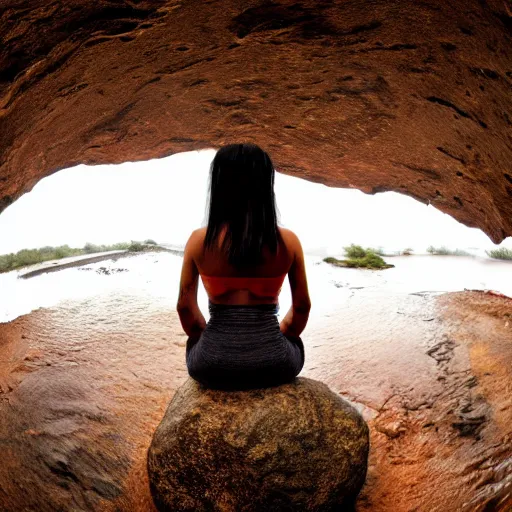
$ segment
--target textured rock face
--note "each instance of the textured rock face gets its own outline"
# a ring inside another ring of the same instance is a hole
[[[369,445],[368,427],[357,411],[347,402],[331,391],[326,385],[314,380],[299,378],[293,383],[273,388],[240,392],[207,391],[190,378],[176,393],[154,436],[148,455],[149,478],[154,500],[159,510],[210,510],[237,511],[282,510],[336,510],[353,502],[365,480]]]
[[[269,151],[280,171],[334,186],[358,188],[370,194],[391,189],[430,203],[468,225],[483,228],[496,243],[512,233],[512,57],[510,0],[428,0],[421,2],[378,0],[371,1],[220,0],[207,2],[164,0],[31,1],[5,0],[0,7],[0,211],[49,173],[78,163],[99,164],[161,157],[177,152],[218,146],[226,142],[252,140]]]

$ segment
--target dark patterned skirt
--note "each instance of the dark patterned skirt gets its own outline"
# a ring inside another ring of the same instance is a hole
[[[277,316],[278,306],[273,304],[253,305],[226,305],[214,304],[209,302],[210,319],[199,339],[188,338],[186,350],[186,361],[189,375],[206,387],[217,389],[230,389],[234,390],[275,386],[292,381],[301,370],[304,364],[304,348],[301,338],[288,338],[281,333]]]

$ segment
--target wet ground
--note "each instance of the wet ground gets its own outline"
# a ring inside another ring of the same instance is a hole
[[[509,511],[512,504],[512,299],[476,292],[447,293],[415,292],[370,289],[368,282],[384,275],[361,274],[361,283],[354,283],[354,274],[336,274],[350,277],[351,282],[336,278],[340,299],[333,307],[319,310],[303,335],[307,360],[302,375],[326,382],[332,389],[353,402],[363,413],[371,428],[371,449],[369,475],[356,509],[380,512],[439,511]],[[25,510],[50,511],[152,511],[145,466],[150,438],[176,388],[187,378],[184,356],[186,338],[168,300],[127,287],[62,302],[48,309],[39,309],[0,326],[0,439],[2,459],[0,466],[0,510],[7,512]]]
[[[303,375],[325,381],[333,389],[358,404],[372,427],[372,446],[368,479],[357,509],[381,511],[508,510],[512,481],[511,404],[512,301],[471,292],[439,296],[391,297],[387,300],[361,299],[333,315],[325,327],[305,336],[308,360]],[[33,510],[150,510],[144,456],[152,434],[175,390],[185,379],[184,338],[175,314],[164,315],[138,299],[135,311],[125,303],[105,298],[101,301],[91,299],[35,312],[0,327],[2,373],[0,403],[0,439],[4,462],[0,467],[0,503],[4,511]],[[390,318],[392,322],[366,321],[374,315],[375,319]]]

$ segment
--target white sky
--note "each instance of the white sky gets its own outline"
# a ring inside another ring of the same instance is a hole
[[[23,196],[0,215],[0,254],[47,245],[67,244],[72,247],[82,247],[86,242],[108,243],[151,238],[160,243],[183,245],[193,229],[203,226],[209,166],[216,151],[181,153],[160,160],[88,167],[83,165],[61,171],[40,181],[31,192]],[[391,251],[410,247],[423,253],[428,245],[444,245],[452,249],[477,247],[481,250],[496,247],[481,230],[466,227],[432,207],[397,193],[385,193],[369,196],[357,190],[332,188],[277,173],[275,189],[278,207],[283,225],[295,231],[301,239],[305,251],[320,254],[338,254],[343,246],[352,243],[384,248]],[[512,246],[510,237],[501,245]]]

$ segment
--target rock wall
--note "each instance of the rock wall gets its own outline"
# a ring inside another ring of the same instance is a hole
[[[508,0],[426,0],[418,3],[404,0],[340,1],[245,0],[189,1],[167,0],[60,0],[5,0],[0,7],[0,211],[33,187],[38,180],[58,170],[81,163],[96,164],[155,158],[178,152],[219,146],[228,141],[254,141],[269,151],[281,172],[333,186],[358,188],[368,193],[395,190],[432,204],[466,224],[483,229],[496,243],[512,233],[512,3]]]

